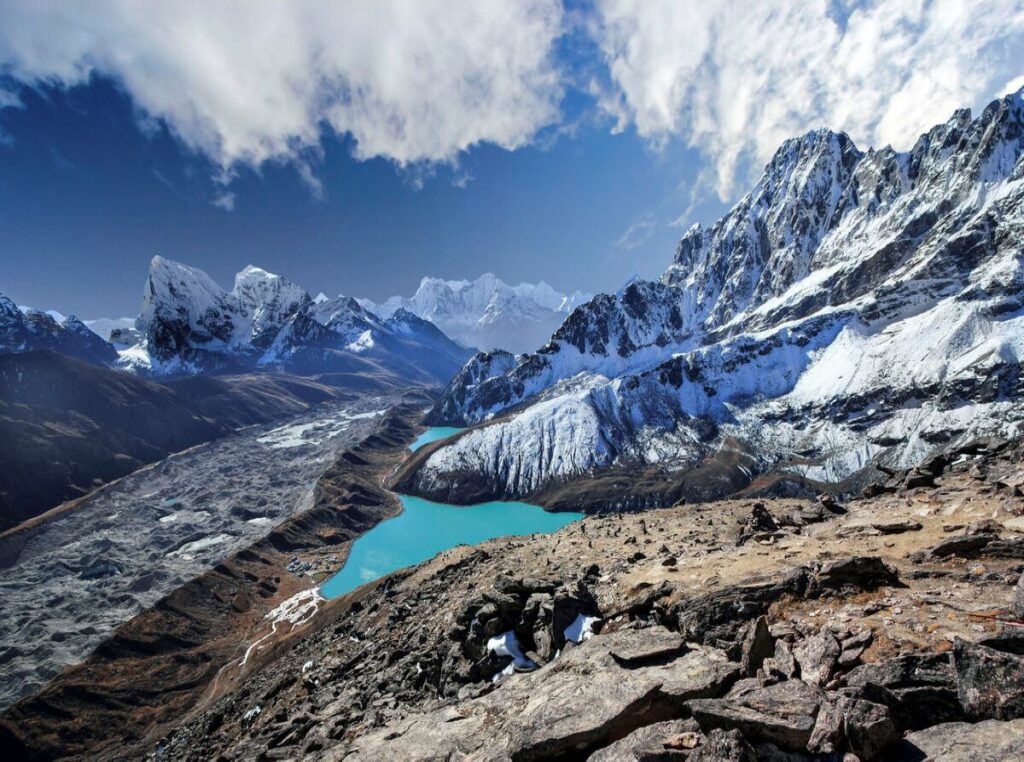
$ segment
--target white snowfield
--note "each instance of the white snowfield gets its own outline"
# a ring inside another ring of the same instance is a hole
[[[400,308],[432,322],[448,335],[465,346],[485,350],[502,349],[512,352],[525,352],[543,343],[575,307],[589,300],[592,296],[578,291],[568,295],[557,291],[543,281],[536,284],[524,283],[514,286],[505,283],[490,272],[472,281],[423,278],[415,294],[409,298],[394,296],[379,304],[359,299],[361,305],[382,318],[389,318]]]
[[[642,463],[674,468],[689,466],[735,437],[753,452],[751,472],[779,466],[819,481],[839,481],[879,459],[905,468],[937,450],[986,434],[1017,436],[1024,432],[1020,363],[1024,347],[1024,103],[1020,92],[990,104],[975,120],[964,110],[922,136],[911,151],[858,150],[846,135],[822,130],[785,142],[750,193],[707,231],[697,225],[685,234],[661,283],[633,282],[615,296],[600,295],[582,306],[554,333],[551,346],[495,365],[493,357],[475,356],[452,383],[432,413],[434,422],[465,426],[504,417],[472,431],[431,455],[418,474],[424,488],[449,488],[472,473],[508,496],[525,496],[548,483],[619,463]]]

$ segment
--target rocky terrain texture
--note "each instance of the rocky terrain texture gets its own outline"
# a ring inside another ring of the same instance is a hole
[[[59,352],[95,364],[108,365],[117,360],[117,353],[112,344],[100,337],[74,316],[63,317],[60,321],[47,312],[36,310],[22,310],[6,297],[0,294],[0,354],[28,352],[46,350]]]
[[[499,350],[518,353],[531,351],[542,345],[576,307],[593,297],[578,291],[568,295],[557,291],[543,281],[536,284],[524,283],[514,286],[505,283],[490,272],[474,280],[445,280],[425,276],[412,297],[392,297],[379,304],[363,299],[359,300],[362,306],[382,318],[390,318],[398,309],[404,309],[436,325],[447,335],[464,345],[486,351]]]
[[[0,535],[0,598],[6,615],[0,621],[0,663],[4,678],[0,692],[0,708],[43,687],[60,670],[83,659],[117,627],[231,554],[255,542],[291,516],[308,508],[314,499],[316,481],[342,451],[356,444],[377,428],[388,409],[403,401],[400,395],[321,405],[278,426],[254,426],[174,455],[131,474],[67,506]]]
[[[1021,295],[1024,291],[1024,97],[1019,92],[992,103],[975,117],[963,110],[922,136],[910,151],[859,150],[845,134],[818,130],[783,143],[752,190],[710,228],[693,227],[680,242],[673,262],[659,282],[633,282],[615,295],[600,295],[577,308],[539,351],[518,357],[500,353],[479,354],[455,377],[427,419],[433,424],[475,427],[424,459],[403,486],[417,494],[458,503],[483,496],[543,500],[548,492],[607,473],[604,508],[670,504],[675,497],[716,497],[697,469],[719,452],[749,452],[740,486],[730,478],[717,496],[726,496],[766,474],[789,475],[790,486],[857,481],[876,460],[901,469],[982,435],[1020,436],[1022,418],[1020,358],[1024,352]],[[683,486],[674,491],[635,494],[616,473],[649,472]]]
[[[224,290],[200,269],[155,256],[151,263],[136,328],[142,340],[120,352],[119,366],[137,373],[156,376],[251,370],[277,370],[304,375],[331,373],[358,374],[401,379],[413,383],[446,383],[470,353],[444,335],[435,325],[401,309],[383,320],[362,307],[354,298],[343,296],[313,299],[298,286],[281,277],[250,265],[237,274],[231,291]]]
[[[350,400],[365,392],[387,392],[392,386],[376,377],[311,379],[275,374],[164,379],[158,382],[95,366],[61,354],[43,351],[0,355],[0,440],[6,445],[0,448],[0,532],[63,503],[86,495],[100,485],[130,473],[169,454],[227,435],[239,428],[294,417],[323,402]]]
[[[550,535],[509,538],[452,550],[322,605],[314,616],[268,640],[243,666],[228,691],[138,744],[106,749],[95,757],[146,756],[153,759],[690,760],[916,759],[1007,760],[1024,754],[1024,492],[1024,447],[986,439],[910,471],[890,473],[863,497],[839,503],[833,498],[720,501],[647,512],[590,516]],[[3,743],[23,754],[42,749],[36,730],[25,731],[26,706],[5,715]],[[46,728],[53,738],[65,736],[69,721],[53,718]]]
[[[213,512],[218,488],[235,493],[222,507],[236,514],[286,509],[258,534],[245,527],[247,516],[238,514],[233,536],[212,551],[197,547],[203,542],[178,536],[172,557],[155,558],[149,571],[125,552],[130,541],[112,519],[103,523],[113,542],[77,576],[77,585],[89,587],[97,609],[116,604],[129,580],[128,595],[154,600],[153,605],[117,627],[81,663],[62,672],[41,691],[8,707],[0,717],[0,757],[5,759],[122,758],[142,755],[166,723],[202,708],[246,678],[247,665],[308,619],[322,603],[306,567],[325,569],[323,560],[343,561],[351,540],[400,509],[397,499],[380,485],[406,451],[426,400],[421,398],[405,401],[334,434],[332,448],[348,441],[311,485],[295,484],[307,496],[289,511],[292,498],[279,483],[293,478],[286,468],[259,456],[256,447],[245,448],[246,459],[232,461],[225,451],[192,452],[155,467],[167,471],[152,484],[174,487],[173,475],[210,463],[203,475],[212,480],[207,493],[194,492],[169,505],[158,495],[121,495],[142,502],[134,509],[154,523],[156,513],[178,516],[178,521],[153,530],[147,549],[176,523],[198,527],[222,518],[197,516],[203,508]],[[313,443],[273,449],[296,438],[325,437],[329,431],[311,421],[298,421],[293,425],[259,433],[273,456],[296,469],[302,459],[314,459]],[[48,638],[58,642],[74,621],[88,618],[88,612],[67,609],[65,599],[82,598],[81,591],[40,590],[39,599],[67,611]],[[5,690],[23,679],[11,670],[12,644],[6,643],[0,663]],[[19,645],[31,650],[40,635],[21,628]],[[11,615],[5,602],[5,618],[36,621],[40,613]],[[124,522],[131,507],[123,500],[118,507]],[[188,581],[168,589],[171,575]],[[253,480],[253,492],[236,485]],[[136,522],[134,532],[143,535],[147,530]]]

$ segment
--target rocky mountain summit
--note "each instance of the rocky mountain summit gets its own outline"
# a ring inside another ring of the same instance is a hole
[[[0,293],[0,354],[11,354],[35,351],[54,351],[96,364],[103,365],[113,363],[118,357],[113,345],[98,336],[73,315],[58,319],[46,312],[32,309],[23,310]]]
[[[1016,759],[1024,752],[1024,477],[1022,446],[989,438],[912,471],[897,472],[871,496],[850,501],[774,499],[703,503],[639,513],[594,515],[549,535],[507,538],[455,549],[322,605],[314,616],[251,647],[233,687],[148,743],[151,758],[497,760],[801,760]]]
[[[1024,100],[1020,92],[993,102],[976,117],[963,110],[922,136],[910,151],[859,150],[845,134],[821,130],[785,142],[750,193],[708,230],[696,225],[682,237],[671,265],[659,282],[633,282],[616,295],[600,295],[576,309],[540,350],[520,357],[480,353],[456,376],[430,414],[431,424],[476,427],[423,458],[403,486],[424,496],[464,502],[468,494],[550,500],[552,492],[606,474],[652,472],[677,487],[670,497],[712,497],[735,493],[769,474],[778,489],[806,491],[857,482],[874,461],[901,469],[983,434],[1019,435],[1022,421],[1020,358],[1024,349],[1024,254],[1020,235],[1024,221]],[[670,498],[629,493],[629,480],[609,478],[604,507],[669,504]],[[701,466],[731,458],[733,453],[745,454],[717,491],[699,474]]]
[[[557,291],[543,281],[536,284],[524,283],[514,286],[507,284],[489,272],[474,280],[447,280],[425,277],[412,297],[393,296],[379,305],[365,299],[359,301],[365,308],[383,318],[388,318],[401,308],[435,324],[448,335],[465,346],[478,348],[485,351],[502,350],[516,353],[530,351],[541,345],[577,306],[589,300],[592,296],[578,291],[568,295]]]
[[[155,256],[151,262],[140,315],[136,323],[142,341],[122,351],[120,364],[127,369],[150,375],[186,374],[212,371],[277,370],[293,373],[391,374],[416,383],[446,382],[468,354],[429,322],[401,310],[384,320],[364,309],[354,298],[341,296],[314,301],[302,288],[279,276],[249,265],[236,276],[232,291],[225,291],[202,270]]]

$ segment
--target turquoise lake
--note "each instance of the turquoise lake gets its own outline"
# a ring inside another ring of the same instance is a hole
[[[449,437],[463,430],[462,428],[448,427],[433,427],[428,429],[415,440],[409,447],[410,450],[415,451],[421,447],[432,442]]]
[[[498,537],[552,532],[582,517],[580,513],[549,513],[538,506],[516,502],[491,502],[468,506],[455,506],[428,501],[415,497],[399,495],[404,510],[397,516],[382,522],[354,541],[350,554],[343,568],[321,586],[321,594],[326,598],[334,598],[398,569],[424,561],[443,551],[461,544],[474,544]]]

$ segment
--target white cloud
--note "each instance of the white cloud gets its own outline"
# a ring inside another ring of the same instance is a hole
[[[836,0],[762,0],[756,3],[736,0],[709,3],[698,0],[600,0],[592,32],[608,62],[610,82],[601,92],[601,106],[618,120],[619,129],[633,125],[641,136],[656,143],[679,136],[705,152],[714,167],[714,185],[721,198],[731,197],[748,161],[760,166],[785,138],[822,125],[847,131],[861,146],[890,144],[899,149],[909,147],[917,135],[964,105],[978,106],[1006,91],[1009,82],[1024,72],[1024,4],[1019,0]]]
[[[225,211],[230,212],[234,210],[236,194],[230,191],[220,190],[212,201],[213,205]]]
[[[648,240],[654,232],[656,227],[656,223],[653,216],[648,215],[632,223],[615,242],[615,246],[628,251],[633,250],[641,246]]]
[[[208,155],[228,176],[237,162],[257,166],[268,160],[295,160],[310,188],[318,188],[302,153],[318,145],[324,123],[354,138],[354,153],[358,158],[385,157],[402,166],[455,161],[460,152],[482,141],[512,149],[529,142],[538,129],[558,120],[561,89],[551,49],[562,28],[562,9],[556,0],[345,0],[297,0],[277,3],[270,0],[93,0],[83,3],[60,0],[0,0],[0,70],[23,82],[77,85],[96,72],[118,79],[140,110],[142,119],[161,118],[184,143]]]

